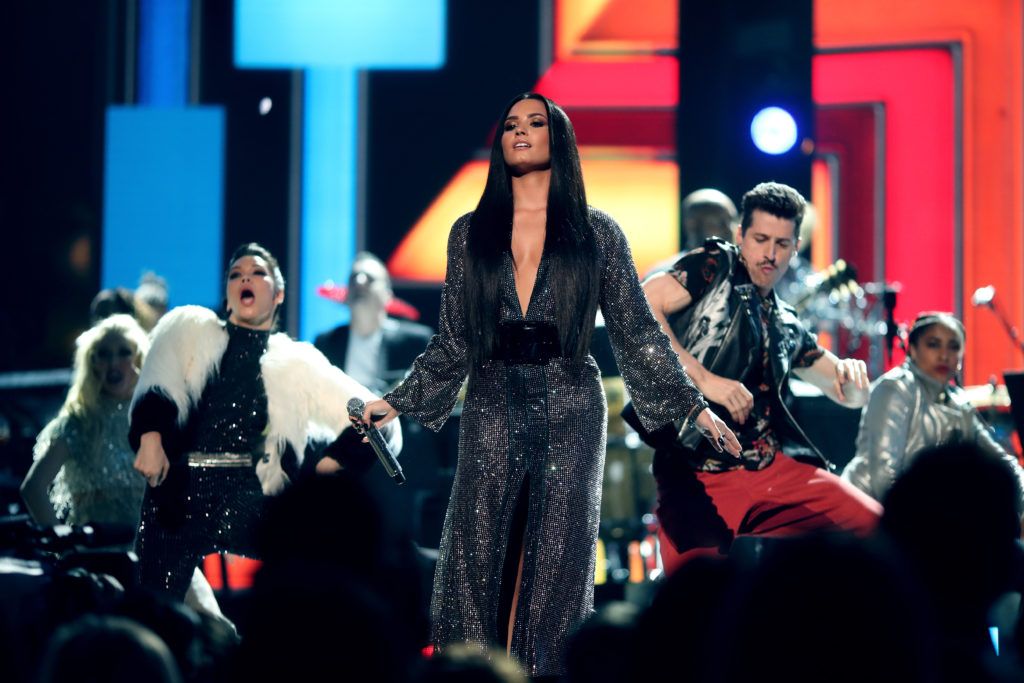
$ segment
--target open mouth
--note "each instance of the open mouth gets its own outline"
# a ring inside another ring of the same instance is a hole
[[[124,373],[116,370],[112,370],[107,372],[105,380],[108,385],[118,385],[123,381],[124,377]]]
[[[514,149],[527,149],[531,147],[532,146],[528,143],[523,142],[519,142],[514,145]]]
[[[243,289],[240,294],[240,300],[243,305],[252,305],[255,300],[255,296],[254,292],[250,289]]]

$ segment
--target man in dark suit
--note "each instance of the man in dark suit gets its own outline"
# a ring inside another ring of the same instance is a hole
[[[318,336],[313,344],[335,365],[366,386],[382,394],[403,377],[415,359],[425,348],[433,333],[428,326],[389,316],[389,312],[399,309],[403,304],[394,298],[389,275],[383,262],[370,252],[360,252],[355,258],[347,289],[329,285],[320,288],[321,295],[349,306],[351,317],[350,323],[341,325]]]
[[[336,366],[367,387],[381,395],[402,379],[417,357],[426,347],[433,333],[429,327],[404,319],[418,315],[411,305],[394,297],[388,272],[383,262],[370,252],[361,252],[356,255],[347,287],[327,283],[318,289],[320,295],[349,307],[352,320],[318,336],[313,344]],[[449,430],[457,428],[457,420],[439,436],[430,432],[414,421],[403,420],[402,465],[409,483],[397,488],[380,467],[374,466],[362,478],[362,482],[381,507],[390,523],[411,536],[421,547],[437,548],[440,537],[441,515],[446,507],[451,481],[449,470],[454,467],[453,447],[447,444],[455,438]],[[428,590],[432,568],[425,569]]]

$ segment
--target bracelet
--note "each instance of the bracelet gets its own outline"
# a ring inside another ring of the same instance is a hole
[[[683,421],[678,433],[681,434],[687,429],[697,429],[697,424],[693,417],[699,414],[709,407],[706,401],[702,398],[698,401],[697,401],[687,414]]]

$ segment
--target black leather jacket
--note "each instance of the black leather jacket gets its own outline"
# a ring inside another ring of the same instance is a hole
[[[707,269],[707,282],[687,290],[701,292],[689,306],[667,319],[679,342],[709,371],[717,375],[742,382],[752,367],[761,362],[762,336],[759,296],[739,258],[739,250],[735,245],[710,237],[701,248],[686,253],[673,269],[680,270],[687,259],[705,259],[715,266]],[[836,469],[814,445],[796,422],[786,405],[790,395],[788,379],[795,362],[817,341],[803,326],[792,307],[780,299],[773,290],[770,296],[775,298],[775,311],[769,327],[769,352],[774,386],[773,401],[776,418],[773,428],[789,455],[809,459],[828,469]],[[714,451],[696,430],[688,430],[678,436],[662,430],[656,434],[640,434],[647,442],[659,450],[674,450],[697,463],[715,455]],[[718,416],[726,418],[728,410],[719,404],[709,403]],[[627,408],[623,416],[632,424]],[[695,271],[691,260],[688,270]]]

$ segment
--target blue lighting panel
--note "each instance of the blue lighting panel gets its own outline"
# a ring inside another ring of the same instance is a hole
[[[162,109],[111,107],[107,110],[106,130],[103,245],[101,286],[135,286],[142,271],[152,270],[168,279],[172,304],[198,304],[218,308],[222,299],[222,217],[225,119],[223,110],[215,107]]]
[[[315,287],[327,279],[346,280],[356,246],[356,162],[359,137],[357,115],[359,70],[371,69],[435,69],[443,66],[446,52],[447,0],[235,0],[235,63],[238,68],[304,69],[301,254],[300,273],[285,274],[300,282],[299,337],[306,340],[346,319],[348,311],[314,295]]]
[[[189,19],[190,3],[184,0],[141,0],[139,7],[138,76],[138,89],[137,104],[145,106],[185,106],[187,98],[189,63],[188,55],[189,43]]]
[[[446,0],[236,0],[235,29],[235,64],[242,68],[279,68],[298,69],[328,67],[413,69],[418,68],[438,68],[444,64],[446,41]]]
[[[356,168],[357,74],[353,71],[314,69],[306,72],[305,83],[301,239],[301,294],[299,337],[308,340],[347,319],[348,310],[315,294],[316,287],[328,279],[346,282],[355,251],[356,213]]]

